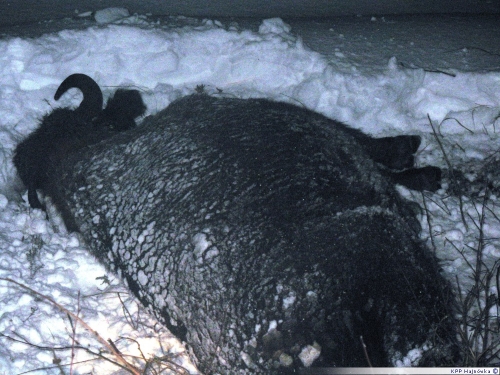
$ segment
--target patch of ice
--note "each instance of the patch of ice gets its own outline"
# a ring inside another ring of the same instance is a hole
[[[97,23],[102,24],[111,23],[116,21],[130,16],[128,9],[119,7],[112,7],[96,11],[94,17]]]

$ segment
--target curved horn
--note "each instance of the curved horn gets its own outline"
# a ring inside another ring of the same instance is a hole
[[[103,103],[103,96],[100,88],[94,80],[85,74],[77,73],[69,76],[64,80],[58,88],[54,96],[54,100],[58,100],[65,92],[71,88],[78,88],[83,94],[83,99],[79,106],[75,111],[87,119],[90,120],[98,115],[102,111]]]

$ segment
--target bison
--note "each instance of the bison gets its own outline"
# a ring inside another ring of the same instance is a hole
[[[294,105],[263,99],[239,99],[198,93],[178,99],[157,114],[145,118],[141,125],[105,135],[98,143],[92,137],[88,145],[59,152],[57,138],[51,146],[55,150],[44,166],[45,181],[40,190],[53,199],[69,229],[80,232],[92,253],[108,270],[118,273],[143,304],[148,307],[160,321],[189,346],[194,361],[205,374],[285,374],[309,366],[395,366],[411,352],[416,365],[452,365],[456,359],[455,326],[452,289],[441,273],[437,259],[419,238],[418,207],[403,199],[394,188],[397,182],[418,190],[439,188],[439,168],[413,168],[414,157],[421,140],[416,136],[373,138],[325,116]],[[19,160],[31,160],[31,153],[21,144],[15,152]]]

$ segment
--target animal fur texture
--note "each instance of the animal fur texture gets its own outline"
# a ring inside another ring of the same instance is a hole
[[[68,154],[110,137],[119,132],[135,127],[135,118],[144,114],[146,108],[138,91],[119,89],[108,101],[105,110],[102,109],[103,97],[100,88],[94,80],[83,74],[73,74],[64,80],[57,90],[54,99],[58,100],[69,88],[77,88],[81,90],[84,97],[78,108],[74,109],[64,108],[58,108],[43,117],[38,128],[17,146],[12,160],[24,185],[28,188],[28,200],[32,208],[44,208],[38,198],[36,190],[40,189],[46,191],[48,186],[48,177],[47,170],[49,166]]]
[[[386,172],[386,166],[411,167],[419,137],[374,139],[314,112],[288,104],[259,99],[214,98],[202,93],[179,99],[154,116],[147,117],[141,125],[58,159],[47,168],[50,184],[47,191],[61,211],[69,228],[81,232],[91,251],[108,269],[121,275],[138,298],[177,336],[187,342],[201,371],[206,374],[284,374],[309,366],[368,366],[361,338],[373,366],[394,365],[414,349],[423,351],[420,365],[451,365],[455,352],[452,290],[440,273],[437,260],[418,238],[419,226],[414,206],[402,199],[395,190],[392,172]],[[438,172],[432,170],[415,171],[418,179],[431,180]],[[387,153],[387,145],[398,152]]]

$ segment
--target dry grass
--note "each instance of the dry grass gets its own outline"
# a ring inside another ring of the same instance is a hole
[[[443,160],[448,168],[445,179],[446,193],[413,195],[413,199],[417,200],[424,208],[427,226],[424,231],[428,235],[431,246],[443,261],[443,265],[447,270],[450,280],[456,289],[457,301],[458,337],[461,361],[457,366],[466,366],[483,367],[500,365],[500,332],[499,299],[498,295],[500,279],[500,202],[497,198],[500,192],[495,186],[500,186],[500,162],[497,151],[492,151],[492,156],[483,161],[465,162],[457,168],[451,161],[461,159],[448,157],[446,149],[466,153],[458,144],[454,144],[437,131],[429,118],[435,141],[443,154]],[[492,139],[496,139],[496,135],[488,134]]]
[[[132,337],[122,336],[112,339],[105,339],[102,334],[106,327],[100,327],[100,332],[89,325],[80,316],[80,293],[75,303],[76,311],[62,305],[49,296],[45,295],[22,283],[10,278],[0,278],[0,280],[20,289],[25,293],[31,295],[38,304],[47,304],[58,310],[67,328],[66,343],[39,343],[16,331],[12,331],[8,334],[0,331],[0,338],[7,342],[19,344],[23,346],[33,348],[37,351],[52,353],[52,365],[29,370],[18,374],[51,373],[57,373],[61,375],[82,374],[78,370],[79,366],[89,364],[89,362],[106,362],[116,369],[112,374],[155,375],[186,375],[191,373],[180,364],[184,361],[180,357],[186,354],[160,350],[158,355],[146,355],[141,348],[141,340]],[[128,293],[122,290],[117,293],[122,304],[123,318],[129,325],[138,329],[145,324],[138,315],[133,317],[122,295]],[[84,360],[76,361],[76,354],[80,351],[86,354]],[[132,343],[135,348],[134,354],[128,353],[127,349]],[[158,336],[158,348],[164,349]],[[89,339],[95,342],[91,345],[87,344]],[[91,372],[87,374],[100,374],[100,372]],[[113,293],[111,290],[102,293]]]

